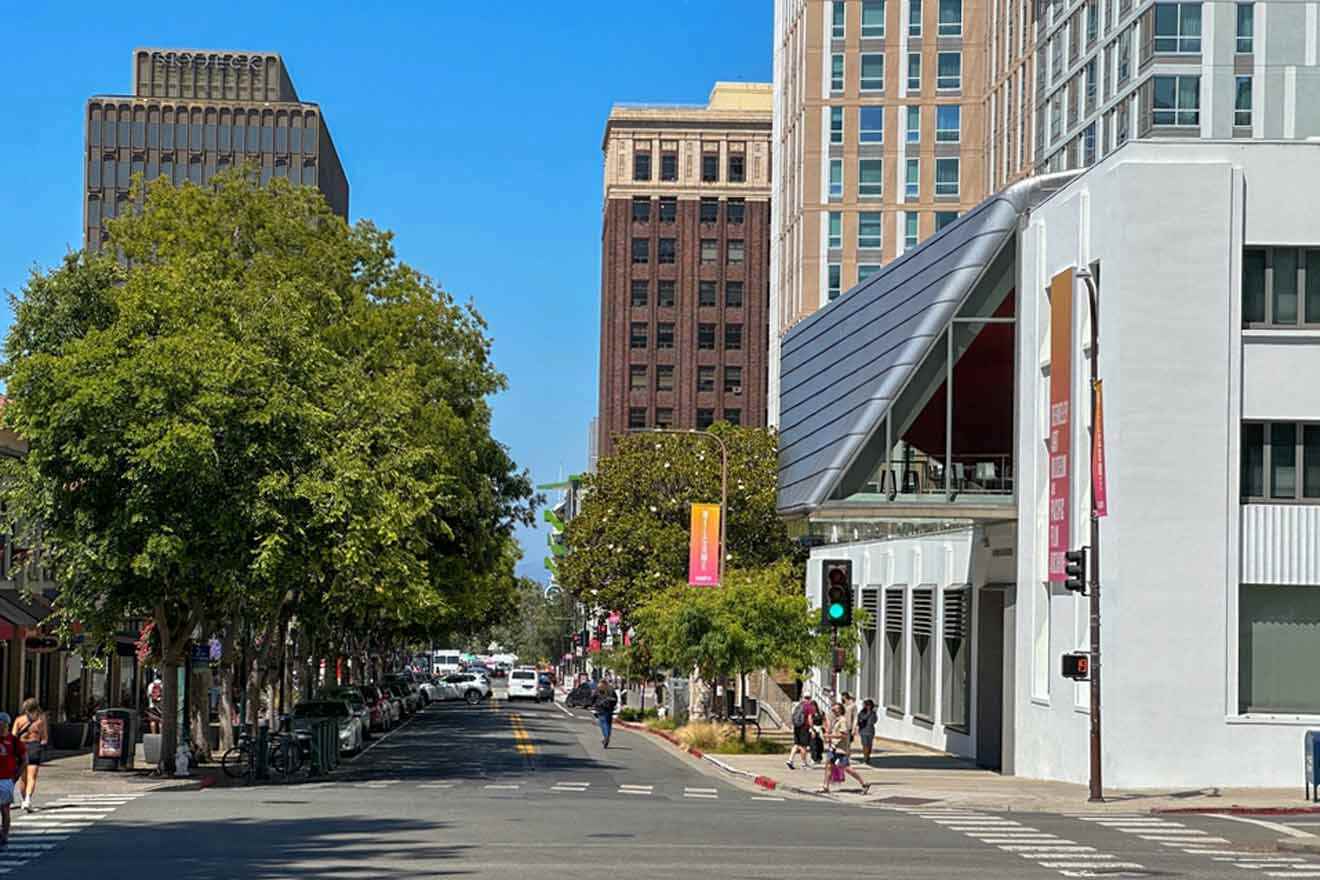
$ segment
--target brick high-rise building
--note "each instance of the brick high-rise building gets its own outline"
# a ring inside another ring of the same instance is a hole
[[[605,157],[599,429],[599,454],[609,455],[613,437],[635,429],[657,427],[700,428],[720,420],[747,425],[765,425],[767,404],[768,285],[770,229],[771,85],[717,83],[706,106],[615,105],[608,119],[603,146]]]
[[[131,176],[141,173],[148,180],[164,176],[178,185],[188,182],[201,185],[217,172],[247,161],[258,165],[262,183],[275,176],[320,189],[334,212],[348,218],[349,185],[319,106],[300,99],[279,54],[139,48],[133,51],[133,86],[131,95],[95,95],[86,102],[84,242],[91,249],[98,248],[103,236],[102,221],[127,209]]]

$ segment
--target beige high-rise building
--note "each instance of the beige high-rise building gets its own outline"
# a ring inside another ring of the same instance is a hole
[[[772,204],[770,422],[777,423],[779,339],[783,332],[934,233],[987,195],[987,44],[989,0],[775,0],[773,168],[775,176]]]

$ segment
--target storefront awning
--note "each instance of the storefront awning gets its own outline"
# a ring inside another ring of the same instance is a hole
[[[0,618],[15,626],[28,627],[37,626],[49,612],[49,604],[41,599],[25,595],[16,589],[0,589]]]
[[[1027,179],[982,202],[916,249],[886,265],[884,269],[791,329],[781,343],[778,508],[782,515],[807,515],[827,500],[882,421],[904,387],[1002,249],[1014,241],[1020,217],[1077,175],[1073,172]]]

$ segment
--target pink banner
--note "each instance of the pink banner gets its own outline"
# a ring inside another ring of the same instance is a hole
[[[720,524],[720,506],[716,504],[693,503],[691,509],[691,537],[689,563],[689,584],[695,586],[715,586],[719,584]]]
[[[1050,377],[1048,556],[1048,581],[1066,581],[1065,567],[1070,538],[1071,474],[1070,463],[1071,423],[1072,310],[1075,273],[1069,268],[1051,280]]]
[[[1093,509],[1097,517],[1107,516],[1107,490],[1103,406],[1103,389],[1101,380],[1095,380],[1095,404],[1092,459],[1092,475]]]

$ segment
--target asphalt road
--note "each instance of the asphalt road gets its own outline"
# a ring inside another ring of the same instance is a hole
[[[477,707],[455,704],[433,706],[343,768],[333,781],[116,798],[72,799],[15,822],[15,836],[0,871],[41,877],[262,878],[575,878],[775,877],[1012,878],[1109,876],[1186,878],[1320,877],[1320,859],[1273,853],[1277,829],[1209,817],[1165,819],[1135,814],[1096,821],[1071,816],[969,814],[916,803],[865,808],[812,799],[780,799],[740,786],[662,750],[649,738],[617,729],[610,750],[603,750],[592,720],[554,705],[493,703]]]

